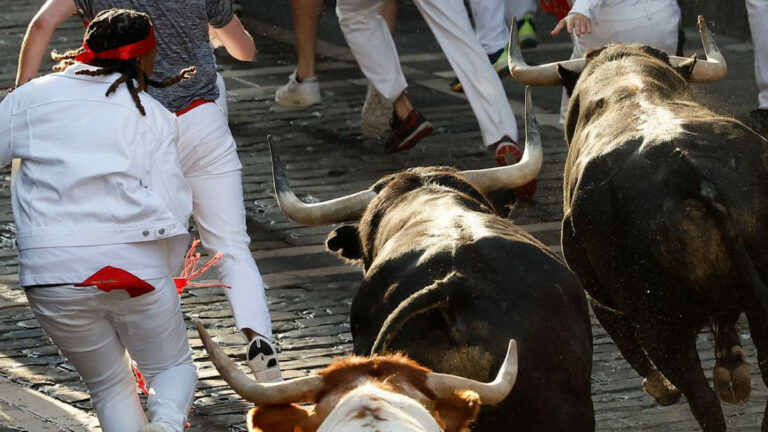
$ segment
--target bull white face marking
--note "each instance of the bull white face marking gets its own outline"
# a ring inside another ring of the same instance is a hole
[[[430,432],[443,432],[432,415],[419,403],[413,399],[403,395],[387,391],[372,384],[366,384],[355,389],[344,396],[316,432]]]

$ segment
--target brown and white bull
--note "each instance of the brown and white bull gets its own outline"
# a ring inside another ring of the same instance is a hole
[[[588,53],[587,58],[539,66],[526,66],[518,50],[511,50],[510,70],[515,77],[527,84],[563,84],[572,96],[566,117],[565,135],[569,148],[564,177],[564,218],[562,226],[562,253],[590,296],[595,314],[633,368],[644,378],[643,388],[662,404],[675,403],[683,392],[698,422],[705,431],[723,431],[727,428],[717,397],[728,403],[742,403],[750,394],[750,373],[734,323],[742,312],[746,313],[764,381],[768,382],[768,246],[768,142],[739,121],[710,111],[696,101],[690,83],[718,81],[726,72],[726,64],[701,16],[698,21],[707,59],[670,57],[653,47],[638,45],[610,45]],[[696,347],[697,332],[708,324],[715,330],[716,365],[713,372],[715,392],[708,386]],[[764,416],[762,430],[768,432],[768,423]]]
[[[360,219],[360,224],[339,226],[329,235],[326,245],[341,256],[364,267],[364,275],[351,304],[350,319],[354,354],[363,355],[403,352],[415,361],[436,371],[483,381],[491,379],[504,358],[507,340],[514,339],[520,343],[520,375],[514,390],[504,401],[492,407],[482,409],[473,427],[477,431],[594,431],[594,419],[590,388],[592,345],[586,298],[577,280],[560,259],[537,240],[495,211],[485,194],[499,188],[513,188],[527,183],[538,174],[542,160],[542,148],[532,110],[530,92],[526,92],[526,144],[524,156],[516,166],[462,172],[450,167],[416,167],[384,177],[367,190],[324,203],[304,204],[289,189],[283,168],[273,152],[276,195],[280,207],[289,218],[302,224],[315,225]]]
[[[218,346],[210,337],[201,323],[197,321],[196,326],[211,360],[224,379],[242,397],[259,405],[248,413],[248,431],[278,432],[463,432],[476,417],[480,404],[495,404],[504,399],[514,386],[517,374],[517,348],[514,340],[509,341],[506,356],[494,381],[490,383],[483,383],[456,376],[435,373],[402,355],[340,358],[316,374],[279,383],[262,384],[249,379]],[[308,403],[315,404],[307,409],[296,404]]]

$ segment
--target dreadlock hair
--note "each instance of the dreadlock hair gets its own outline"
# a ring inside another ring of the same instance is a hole
[[[148,37],[152,24],[147,14],[131,10],[121,9],[109,9],[99,13],[88,26],[85,33],[84,42],[96,53],[117,48],[143,40]],[[108,75],[116,72],[122,74],[110,86],[105,95],[107,96],[116,91],[120,84],[125,83],[136,106],[142,115],[147,115],[140,101],[139,91],[147,86],[158,87],[167,87],[189,78],[195,71],[194,67],[185,68],[177,75],[159,82],[149,79],[145,72],[140,69],[138,57],[124,60],[114,59],[96,59],[88,63],[101,69],[84,69],[75,73],[92,76]],[[53,67],[53,71],[62,71],[76,63],[75,57],[84,51],[83,47],[60,54],[54,50],[51,54],[53,60],[59,62]],[[134,84],[134,80],[138,82],[138,86]]]

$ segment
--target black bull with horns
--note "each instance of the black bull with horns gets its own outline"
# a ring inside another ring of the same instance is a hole
[[[704,431],[725,431],[725,422],[717,397],[728,403],[743,403],[751,393],[749,369],[734,325],[741,312],[746,312],[763,379],[768,382],[768,291],[764,282],[768,274],[768,142],[736,119],[718,115],[696,102],[689,83],[715,81],[724,75],[727,66],[701,16],[699,26],[707,60],[673,58],[651,47],[639,45],[611,45],[588,53],[585,59],[539,66],[526,66],[518,51],[511,54],[511,73],[526,84],[564,84],[572,94],[564,129],[569,148],[564,177],[564,218],[562,226],[562,249],[568,265],[576,272],[591,301],[596,316],[634,369],[645,378],[642,387],[663,405],[677,402],[682,391]],[[713,371],[714,391],[708,386],[696,348],[697,332],[708,323],[714,330],[716,365]],[[764,416],[762,430],[768,430]]]
[[[528,91],[526,95],[526,147],[522,160],[516,165],[488,170],[459,172],[447,167],[414,168],[382,178],[368,190],[329,202],[314,204],[302,204],[290,190],[280,163],[272,153],[276,193],[279,205],[289,218],[300,223],[317,225],[360,219],[360,226],[341,226],[329,235],[326,246],[349,260],[364,264],[364,278],[353,300],[350,319],[355,354],[366,355],[400,351],[433,370],[482,381],[490,379],[503,359],[507,342],[511,337],[519,342],[519,370],[517,383],[511,394],[498,406],[482,410],[474,430],[483,431],[594,431],[594,417],[590,391],[592,344],[586,299],[577,279],[554,254],[510,221],[498,216],[484,194],[499,188],[513,188],[530,182],[541,167],[542,150]]]

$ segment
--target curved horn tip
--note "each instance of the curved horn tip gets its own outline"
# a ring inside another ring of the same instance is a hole
[[[509,339],[508,347],[504,362],[504,364],[508,364],[513,362],[517,362],[518,353],[517,344],[515,339]]]
[[[508,69],[511,75],[514,69],[519,66],[524,66],[525,62],[520,51],[520,46],[518,32],[517,20],[514,15],[512,18],[512,23],[510,29],[510,34],[508,40],[508,59],[507,57]]]
[[[704,16],[700,14],[697,18],[697,25],[700,29],[703,25],[703,27],[707,27],[706,22]]]
[[[209,356],[212,354],[208,351],[209,347],[209,344],[213,342],[213,340],[210,335],[205,328],[203,323],[199,320],[195,320],[194,324],[199,335],[207,352],[208,352]]]

